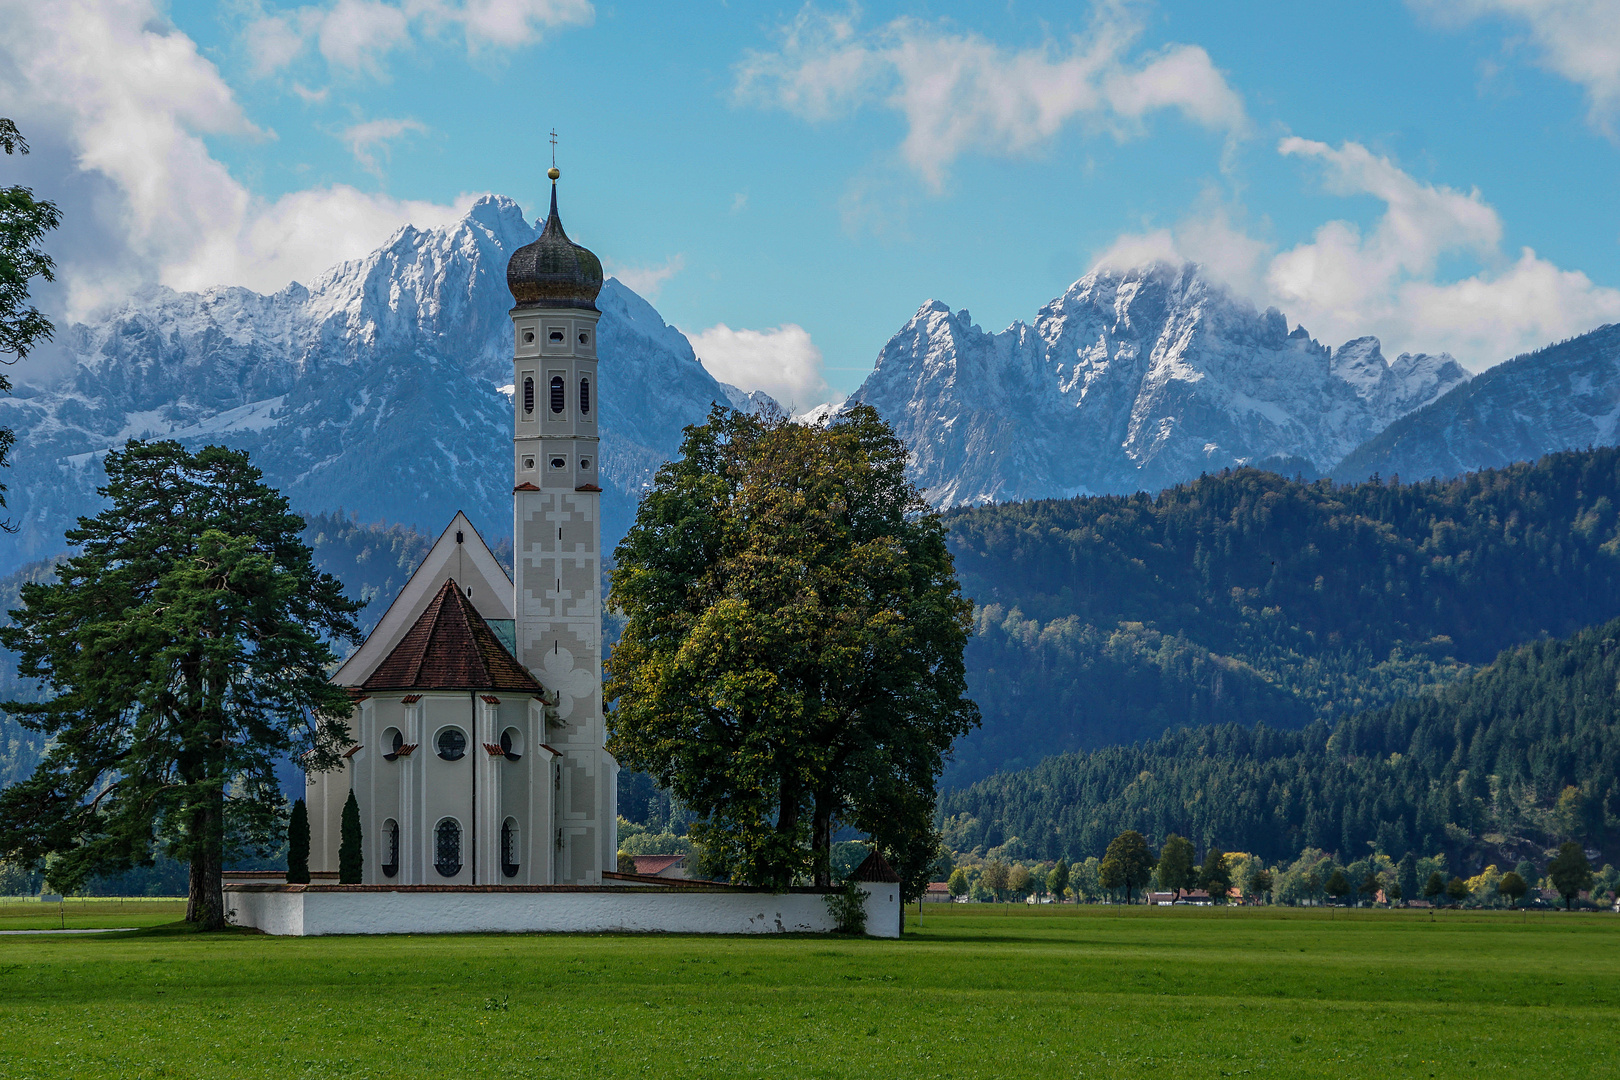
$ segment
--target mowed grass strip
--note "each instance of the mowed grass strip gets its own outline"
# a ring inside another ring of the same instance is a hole
[[[1317,1076],[1345,1070],[1410,1076],[1521,1075],[1526,1071],[1604,1075],[1612,1069],[1620,964],[1620,918],[1605,916],[1181,909],[1027,908],[1021,906],[929,908],[900,942],[806,938],[492,936],[284,939],[237,933],[197,935],[165,928],[108,938],[0,938],[0,1072],[10,1077],[622,1076],[949,1077],[1198,1075]]]
[[[170,898],[85,898],[69,897],[60,902],[43,902],[36,900],[0,900],[0,930],[79,929],[100,929],[120,927],[148,927],[164,925],[184,918],[185,900]]]

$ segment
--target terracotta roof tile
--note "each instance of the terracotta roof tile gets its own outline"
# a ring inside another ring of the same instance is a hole
[[[364,690],[438,689],[495,690],[544,693],[541,686],[506,649],[477,611],[473,608],[453,578],[444,585],[399,643],[363,683]]]

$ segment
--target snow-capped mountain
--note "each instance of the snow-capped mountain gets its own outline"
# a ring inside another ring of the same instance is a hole
[[[1154,490],[1222,467],[1271,461],[1323,471],[1397,418],[1467,381],[1469,374],[1448,356],[1405,355],[1386,363],[1375,338],[1359,338],[1334,351],[1316,342],[1300,327],[1290,332],[1280,311],[1260,312],[1202,276],[1195,265],[1155,265],[1128,271],[1096,269],[1038,312],[1032,324],[1020,323],[990,335],[937,300],[925,305],[882,349],[873,372],[849,401],[870,403],[893,424],[915,453],[913,477],[937,506],[1080,494]]]
[[[317,512],[343,507],[365,521],[397,521],[434,535],[462,508],[491,539],[510,535],[511,344],[505,269],[509,254],[538,235],[514,201],[487,196],[450,227],[425,231],[406,226],[370,257],[336,266],[307,287],[295,283],[269,297],[236,287],[188,293],[152,288],[96,321],[60,329],[57,340],[68,355],[55,378],[0,400],[0,422],[18,433],[6,500],[19,533],[0,546],[0,573],[63,549],[63,530],[98,508],[102,453],[132,437],[178,439],[192,446],[216,441],[250,450],[269,481],[287,493],[295,509]],[[688,341],[637,294],[610,278],[598,299],[605,543],[614,544],[629,524],[641,489],[678,445],[681,429],[740,392],[716,381],[698,362]]]
[[[1504,362],[1396,422],[1345,458],[1332,472],[1338,480],[1359,481],[1374,473],[1413,481],[1534,460],[1549,452],[1620,442],[1620,325],[1606,325],[1586,334]]]

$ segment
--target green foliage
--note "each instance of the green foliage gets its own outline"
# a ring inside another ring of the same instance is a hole
[[[305,800],[300,798],[293,802],[289,818],[287,836],[287,874],[286,881],[290,884],[310,884],[309,858],[311,837],[309,820]]]
[[[1070,879],[1070,868],[1067,859],[1060,858],[1052,870],[1048,873],[1046,882],[1047,890],[1060,903],[1066,895]]]
[[[1126,830],[1110,842],[1100,864],[1100,882],[1105,889],[1125,889],[1127,903],[1131,902],[1132,890],[1146,885],[1154,865],[1154,857],[1143,836],[1134,830]]]
[[[846,880],[826,894],[824,901],[838,933],[858,936],[866,934],[867,913],[865,904],[866,892],[854,880]]]
[[[1426,899],[1432,902],[1436,902],[1438,897],[1442,896],[1446,890],[1446,881],[1440,873],[1437,871],[1430,874],[1423,888],[1423,894]]]
[[[958,849],[990,848],[1016,835],[1025,854],[1042,859],[1096,853],[1122,828],[1160,837],[1179,832],[1204,845],[1220,843],[1276,862],[1305,847],[1342,851],[1444,851],[1483,859],[1494,852],[1487,835],[1552,839],[1560,834],[1553,802],[1569,784],[1593,793],[1587,811],[1593,834],[1611,835],[1620,822],[1620,629],[1620,619],[1561,641],[1541,641],[1504,652],[1494,663],[1446,690],[1293,732],[1234,725],[1177,731],[1145,744],[1056,756],[1029,770],[995,776],[941,798],[942,829]]]
[[[1273,874],[1261,863],[1256,860],[1244,884],[1244,897],[1262,900],[1271,893],[1274,885]]]
[[[1206,890],[1213,903],[1225,903],[1232,884],[1232,874],[1226,855],[1219,847],[1210,849],[1198,873],[1198,885]]]
[[[1469,890],[1465,882],[1461,878],[1453,876],[1445,885],[1445,894],[1454,905],[1462,903],[1469,895]]]
[[[1336,901],[1340,901],[1352,891],[1352,886],[1342,869],[1334,868],[1325,885],[1325,892]]]
[[[1566,904],[1569,909],[1580,892],[1591,888],[1593,884],[1593,875],[1588,861],[1580,844],[1572,841],[1561,844],[1557,855],[1548,863],[1547,876]]]
[[[1195,849],[1191,842],[1173,832],[1166,839],[1160,851],[1156,872],[1156,879],[1160,889],[1172,891],[1178,897],[1181,892],[1193,887],[1197,879],[1197,869],[1195,865]]]
[[[1508,900],[1510,906],[1514,906],[1527,894],[1529,887],[1525,880],[1515,871],[1508,871],[1498,883],[1496,891],[1500,895]]]
[[[946,516],[963,590],[979,605],[967,654],[970,688],[986,713],[984,727],[960,741],[948,781],[963,784],[999,769],[1027,767],[1053,753],[1141,741],[1180,726],[1237,723],[1289,729],[1384,705],[1444,685],[1507,647],[1546,636],[1561,636],[1620,615],[1620,448],[1553,454],[1537,462],[1417,485],[1297,483],[1250,468],[1207,477],[1158,494],[1019,503],[956,511]]]
[[[971,887],[967,870],[962,867],[958,867],[952,871],[947,883],[947,890],[952,897],[959,897],[967,895]]]
[[[1375,901],[1378,893],[1384,888],[1383,884],[1378,875],[1369,870],[1363,878],[1358,890],[1368,903]]]
[[[978,721],[966,694],[961,651],[970,626],[970,607],[958,592],[943,528],[905,477],[906,449],[871,408],[859,408],[827,429],[747,416],[717,406],[705,426],[687,428],[679,459],[664,465],[615,555],[610,603],[627,617],[609,666],[610,748],[626,767],[646,771],[696,816],[690,832],[736,880],[783,889],[806,871],[825,884],[834,821],[869,835],[899,873],[905,898],[920,896],[940,849],[932,824],[937,780],[951,741]]]
[[[213,446],[192,454],[176,442],[132,443],[106,455],[108,509],[66,533],[79,552],[58,564],[55,583],[24,583],[14,624],[0,630],[0,641],[19,655],[19,675],[49,684],[53,695],[42,701],[11,701],[3,709],[53,741],[33,775],[0,793],[0,853],[35,866],[48,855],[51,882],[71,889],[91,875],[151,864],[155,848],[191,864],[193,917],[205,927],[224,924],[219,880],[228,839],[263,849],[278,846],[285,804],[273,771],[276,760],[299,751],[308,767],[328,770],[339,764],[351,705],[346,692],[328,682],[332,640],[354,637],[353,610],[336,580],[315,570],[300,536],[304,524],[241,453]]]
[[[995,899],[999,900],[1009,887],[1011,870],[1007,863],[999,859],[992,859],[984,865],[978,881],[985,889],[989,890]]]
[[[339,884],[361,884],[363,879],[363,852],[361,819],[356,795],[351,788],[342,811],[340,825],[339,870]]]

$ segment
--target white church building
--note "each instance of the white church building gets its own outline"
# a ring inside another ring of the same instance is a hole
[[[539,238],[512,254],[507,271],[513,330],[513,579],[464,515],[457,514],[369,636],[332,677],[354,697],[350,748],[342,769],[307,776],[312,885],[227,879],[227,904],[239,924],[287,934],[621,929],[684,932],[775,932],[831,929],[822,893],[804,889],[774,896],[754,890],[617,873],[617,763],[606,749],[601,656],[602,571],[596,342],[603,269],[595,254],[568,239],[559,220],[555,167],[549,216]],[[898,934],[899,896],[893,873],[879,857],[866,870],[870,932],[888,937]],[[364,870],[361,885],[336,885],[342,810],[352,790],[360,810]]]

